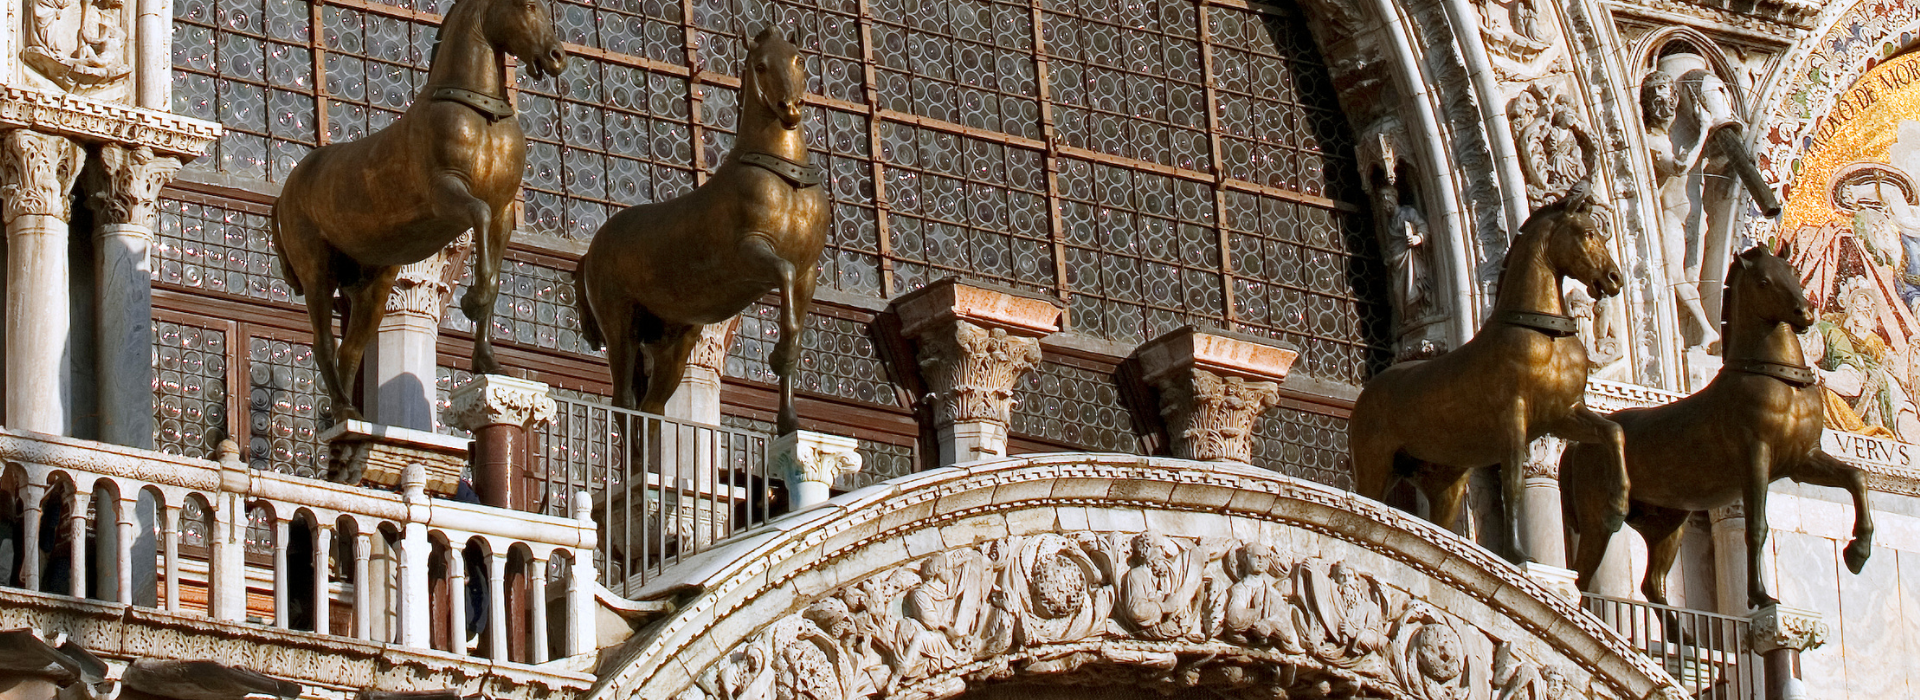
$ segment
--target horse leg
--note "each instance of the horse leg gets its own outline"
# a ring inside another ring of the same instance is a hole
[[[816,281],[813,270],[797,270],[793,263],[779,256],[765,235],[750,232],[743,245],[746,256],[777,272],[781,297],[780,336],[769,359],[772,369],[780,378],[780,408],[777,423],[777,434],[784,435],[798,430],[798,423],[793,404],[793,376],[797,368],[800,342]]]
[[[432,177],[430,194],[432,210],[437,217],[462,222],[472,229],[475,245],[473,282],[462,299],[462,312],[475,323],[474,338],[473,371],[477,374],[499,374],[500,369],[492,354],[490,342],[492,309],[498,292],[498,277],[507,236],[510,232],[511,219],[471,193],[465,180],[452,171],[440,171]]]
[[[1743,504],[1746,516],[1746,556],[1749,606],[1758,609],[1777,603],[1776,599],[1768,593],[1762,575],[1763,553],[1769,530],[1766,512],[1766,503],[1771,476],[1771,449],[1766,443],[1757,441],[1751,445],[1749,457],[1749,470]]]
[[[647,377],[648,385],[641,403],[641,410],[650,413],[663,413],[667,404],[679,387],[680,382],[685,373],[687,360],[699,340],[702,327],[697,325],[669,325],[664,329],[661,339],[651,345],[653,358],[652,367]]]
[[[345,389],[345,382],[339,365],[333,328],[333,314],[337,282],[329,270],[330,266],[323,261],[315,272],[303,280],[310,324],[313,331],[315,361],[332,405],[331,415],[336,423],[362,418],[352,403],[350,394]]]
[[[1527,507],[1525,501],[1526,465],[1530,458],[1530,441],[1527,434],[1524,405],[1519,405],[1513,413],[1507,435],[1507,458],[1498,465],[1505,515],[1503,528],[1509,545],[1510,561],[1517,565],[1532,561],[1521,530],[1527,523]]]
[[[1624,429],[1617,423],[1593,411],[1582,403],[1577,405],[1567,421],[1552,432],[1558,437],[1580,443],[1596,445],[1605,449],[1606,465],[1605,480],[1590,479],[1583,483],[1584,488],[1606,487],[1609,509],[1612,514],[1614,531],[1619,527],[1619,519],[1628,514],[1631,482],[1625,460],[1624,443]]]
[[[1578,587],[1583,591],[1590,591],[1595,576],[1602,563],[1610,542],[1622,523],[1624,513],[1615,513],[1597,499],[1586,495],[1593,489],[1591,446],[1584,443],[1571,443],[1563,454],[1560,469],[1561,494],[1563,499],[1563,512],[1569,515],[1567,526],[1577,534],[1578,538],[1571,565],[1578,575]]]
[[[376,336],[393,283],[399,270],[398,266],[363,268],[361,281],[345,290],[348,312],[344,314],[342,341],[337,355],[342,378],[350,381],[357,376],[367,346]]]
[[[644,368],[639,366],[639,344],[633,334],[633,312],[623,303],[606,304],[596,303],[593,308],[606,310],[605,317],[599,321],[607,353],[614,404],[620,408],[638,409],[638,400],[634,386],[635,372],[643,373]]]
[[[1464,504],[1469,482],[1466,470],[1455,472],[1449,468],[1438,465],[1432,465],[1415,480],[1419,488],[1427,496],[1429,503],[1429,521],[1444,528],[1463,534],[1457,526]]]
[[[1368,431],[1349,431],[1349,445],[1357,493],[1386,502],[1395,481],[1394,464],[1398,446],[1391,443],[1388,436],[1382,432]]]
[[[1793,478],[1796,482],[1846,489],[1852,497],[1855,515],[1853,538],[1844,551],[1844,557],[1850,572],[1859,574],[1870,555],[1874,529],[1868,497],[1866,474],[1817,448],[1811,451]]]
[[[1642,504],[1641,508],[1633,513],[1629,521],[1648,543],[1648,564],[1641,591],[1649,601],[1663,605],[1668,604],[1666,579],[1679,552],[1689,511]]]

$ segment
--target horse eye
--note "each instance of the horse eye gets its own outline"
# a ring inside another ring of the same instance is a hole
[[[1758,282],[1758,285],[1763,288],[1766,288],[1772,286],[1771,280],[1765,278],[1761,278]]]

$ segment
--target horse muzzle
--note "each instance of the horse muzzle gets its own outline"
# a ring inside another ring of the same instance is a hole
[[[1793,310],[1792,316],[1786,321],[1795,333],[1799,333],[1804,332],[1813,325],[1815,321],[1811,308],[1807,306],[1801,306]]]
[[[1606,298],[1618,295],[1624,287],[1624,281],[1621,273],[1616,269],[1610,269],[1602,275],[1588,284],[1589,295],[1596,299]]]
[[[555,47],[545,53],[534,57],[529,63],[529,71],[535,79],[543,79],[549,77],[557,77],[563,73],[567,62],[567,55],[563,49]]]

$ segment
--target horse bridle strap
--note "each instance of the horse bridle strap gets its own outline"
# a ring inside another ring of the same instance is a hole
[[[1746,359],[1732,359],[1724,363],[1723,370],[1733,371],[1772,377],[1797,387],[1811,386],[1815,381],[1815,374],[1809,367],[1762,360]]]
[[[1568,337],[1576,334],[1577,328],[1575,321],[1570,316],[1537,312],[1508,310],[1496,312],[1493,321],[1527,328],[1541,332],[1551,337]]]
[[[759,167],[772,172],[790,182],[794,187],[803,189],[820,185],[822,180],[817,166],[798,163],[773,154],[757,152],[742,153],[738,158],[742,164]]]
[[[456,102],[474,109],[495,122],[514,116],[515,112],[513,106],[505,100],[468,89],[455,87],[441,87],[433,90],[429,95],[430,99]]]

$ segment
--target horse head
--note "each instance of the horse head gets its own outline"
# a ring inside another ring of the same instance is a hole
[[[527,63],[531,75],[537,79],[560,75],[565,67],[567,56],[553,19],[550,0],[491,0],[483,19],[483,34],[489,42]]]
[[[1792,252],[1784,244],[1779,254],[1774,254],[1763,245],[1751,248],[1738,254],[1727,275],[1728,303],[1723,310],[1729,326],[1744,319],[1754,319],[1767,324],[1788,323],[1796,333],[1804,331],[1814,323],[1813,309],[1805,294],[1796,271],[1787,261]],[[1741,318],[1733,318],[1737,312]]]
[[[807,84],[804,61],[797,47],[779,32],[772,28],[768,28],[746,42],[748,71],[744,77],[751,85],[756,100],[790,130],[798,127],[802,120],[801,107]]]
[[[1609,248],[1609,236],[1601,220],[1593,211],[1600,206],[1593,203],[1583,183],[1559,201],[1548,205],[1529,218],[1523,229],[1545,226],[1547,262],[1557,274],[1572,278],[1586,285],[1590,294],[1595,300],[1619,294],[1624,285],[1623,275]]]

